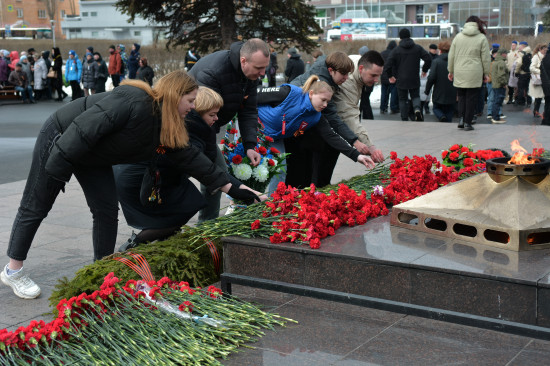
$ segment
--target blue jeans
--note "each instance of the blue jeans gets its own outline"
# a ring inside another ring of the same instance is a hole
[[[34,100],[32,88],[30,85],[24,88],[19,86],[15,86],[15,90],[21,93],[21,94],[23,101],[27,100],[27,97],[30,101],[34,101]]]
[[[205,186],[201,184],[200,186],[200,190],[207,202],[207,206],[200,211],[199,212],[198,223],[199,223],[219,217],[220,205],[221,196],[222,192],[221,190],[216,191],[214,194],[210,194],[207,190]],[[222,169],[228,174],[229,174],[226,162],[221,151],[218,148],[215,164]]]
[[[399,111],[399,103],[397,90],[394,84],[381,84],[381,96],[380,109],[387,112],[388,106],[388,100],[389,102],[391,111]]]
[[[414,110],[421,110],[421,105],[420,101],[419,88],[409,89],[402,89],[398,88],[399,105],[401,117],[402,121],[407,121],[409,116],[409,110],[408,103],[409,93],[411,99]]]
[[[433,105],[433,111],[436,117],[439,119],[444,116],[447,120],[447,122],[452,122],[452,120],[454,113],[454,107],[455,107],[454,103],[452,104],[441,104],[434,102]]]
[[[502,105],[506,95],[506,89],[507,88],[504,87],[500,88],[493,88],[492,91],[493,91],[492,118],[495,120],[500,120],[500,112],[499,112],[502,107]]]
[[[56,180],[47,175],[45,168],[52,146],[60,135],[53,120],[49,118],[43,126],[35,144],[31,166],[29,174],[18,211],[12,229],[7,251],[8,258],[22,261],[26,259],[33,239],[41,223],[51,209],[60,191],[64,189],[65,183]],[[93,217],[93,237],[94,259],[97,260],[113,253],[116,241],[118,221],[118,204],[114,180],[111,165],[103,167],[89,167],[75,166],[73,173],[80,184]]]
[[[267,191],[267,195],[270,196],[274,193],[277,188],[279,182],[285,182],[286,178],[286,165],[283,171],[272,177],[269,183]],[[284,155],[285,151],[284,139],[279,139],[270,144],[271,147],[274,147],[280,151]],[[286,164],[286,159],[279,164]]]

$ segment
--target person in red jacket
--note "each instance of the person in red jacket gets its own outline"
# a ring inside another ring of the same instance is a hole
[[[120,74],[122,62],[121,56],[114,45],[110,45],[109,50],[110,55],[109,60],[108,71],[113,83],[113,87],[117,87],[120,82]]]

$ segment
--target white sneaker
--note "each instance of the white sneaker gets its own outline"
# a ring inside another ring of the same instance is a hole
[[[506,122],[507,121],[502,119],[500,120],[495,120],[493,119],[491,120],[493,124],[505,124]]]
[[[41,294],[41,290],[37,284],[32,280],[29,277],[26,273],[24,267],[18,272],[11,275],[7,275],[7,264],[0,274],[0,279],[5,285],[10,286],[16,295],[21,298],[26,299],[33,299],[37,297]]]

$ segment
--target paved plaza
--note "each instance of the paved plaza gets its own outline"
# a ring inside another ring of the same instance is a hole
[[[246,300],[255,301],[284,316],[297,320],[299,323],[267,332],[265,337],[253,345],[257,349],[244,349],[222,363],[229,365],[343,365],[349,366],[393,365],[545,365],[550,358],[550,342],[492,331],[351,305],[238,286],[234,286],[234,293]],[[65,276],[71,278],[76,270],[92,262],[92,218],[79,185],[73,178],[38,231],[25,265],[30,275],[42,288],[42,295],[36,300],[24,300],[17,298],[7,286],[0,285],[0,328],[15,329],[35,319],[51,320],[48,299],[58,279]],[[510,150],[510,142],[517,138],[527,150],[531,150],[533,140],[550,149],[550,127],[540,126],[540,119],[535,119],[531,112],[512,106],[504,105],[504,112],[508,117],[508,124],[492,125],[483,116],[475,126],[475,130],[467,132],[457,129],[456,123],[438,123],[433,115],[426,115],[426,122],[401,122],[398,115],[379,115],[377,101],[373,100],[375,120],[363,121],[373,142],[387,155],[395,150],[399,157],[430,154],[437,156],[452,144],[475,144],[474,149],[499,148]],[[0,104],[0,146],[2,179],[0,183],[0,240],[1,266],[7,263],[6,250],[11,228],[24,187],[33,145],[43,120],[62,104],[44,101],[35,105]],[[341,155],[333,179],[333,183],[365,172],[364,168]],[[120,213],[117,247],[127,240],[132,231]]]

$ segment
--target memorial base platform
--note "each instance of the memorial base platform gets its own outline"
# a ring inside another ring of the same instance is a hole
[[[550,250],[515,252],[446,237],[433,235],[398,227],[390,226],[389,215],[370,220],[365,225],[340,229],[336,235],[322,240],[320,250],[291,243],[273,244],[266,240],[231,237],[224,238],[224,271],[221,276],[222,290],[230,292],[232,283],[360,305],[385,310],[544,339],[550,339]]]

